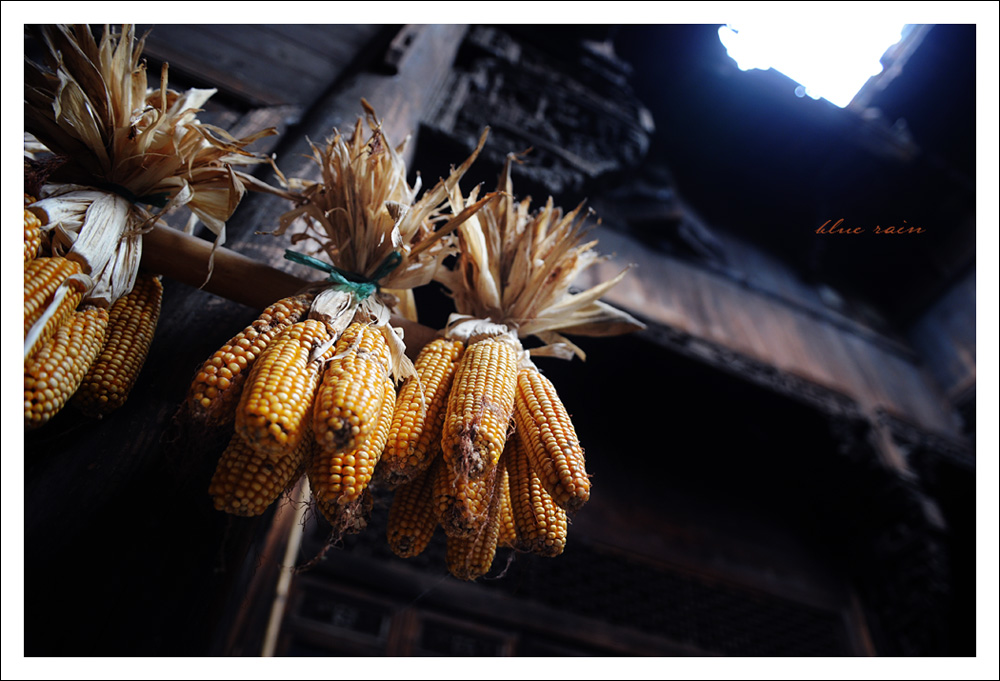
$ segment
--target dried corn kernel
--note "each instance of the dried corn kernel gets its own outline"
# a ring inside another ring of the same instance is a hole
[[[254,449],[275,459],[297,446],[303,436],[309,429],[313,400],[318,384],[322,365],[334,350],[332,340],[325,324],[317,320],[307,319],[290,326],[273,339],[254,364],[248,376],[236,412],[235,429]]]
[[[390,487],[410,481],[429,467],[433,456],[439,449],[447,402],[457,362],[461,356],[464,345],[461,341],[438,337],[423,347],[414,364],[415,374],[404,381],[397,399],[390,434],[383,453],[379,474]]]
[[[349,451],[359,446],[377,426],[391,360],[389,347],[379,328],[368,324],[355,322],[346,329],[336,345],[336,351],[326,366],[316,395],[313,425],[316,440],[320,447],[329,451]]]
[[[145,362],[157,325],[162,300],[163,286],[158,276],[141,274],[136,280],[133,290],[116,301],[110,309],[108,329],[104,345],[98,358],[89,369],[73,399],[74,405],[90,416],[106,415],[124,404]]]
[[[519,351],[515,342],[511,342],[504,337],[493,337],[471,343],[459,361],[449,396],[442,437],[442,447],[445,463],[458,473],[476,479],[494,467],[503,451],[514,407]]]
[[[37,428],[48,422],[65,404],[79,386],[89,367],[98,355],[103,344],[108,322],[108,310],[87,305],[80,310],[73,312],[48,341],[32,356],[24,361],[25,423],[26,428]]]
[[[283,330],[305,318],[315,294],[304,293],[279,300],[264,310],[258,318],[220,348],[201,366],[192,383],[187,396],[187,405],[189,412],[196,421],[211,427],[229,425],[234,421],[236,405],[239,401],[246,378],[253,364],[271,341]]]
[[[545,488],[557,504],[570,511],[576,511],[589,499],[590,481],[586,471],[584,453],[569,415],[550,380],[533,366],[521,369],[518,376],[515,420],[518,432],[532,466]]]

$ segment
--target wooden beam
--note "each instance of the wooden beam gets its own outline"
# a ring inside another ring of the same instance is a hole
[[[639,265],[605,296],[607,301],[631,311],[645,321],[719,349],[718,356],[734,353],[754,362],[775,368],[791,381],[811,383],[852,399],[874,420],[876,410],[885,409],[929,430],[946,434],[957,433],[957,424],[946,403],[914,362],[915,355],[907,347],[897,351],[894,341],[880,342],[870,330],[863,331],[836,318],[809,313],[773,294],[766,294],[678,258],[650,250],[620,232],[598,226],[594,232],[602,252],[612,253],[614,257],[589,269],[578,284],[585,288],[614,276],[628,263]]]
[[[148,269],[174,280],[202,289],[231,301],[261,310],[279,299],[292,295],[311,282],[225,247],[214,248],[212,243],[171,228],[157,226],[143,237],[142,265]]]

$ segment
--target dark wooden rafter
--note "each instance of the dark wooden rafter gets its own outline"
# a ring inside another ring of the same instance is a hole
[[[660,345],[682,355],[701,361],[729,374],[739,377],[808,405],[832,417],[862,418],[862,408],[850,397],[790,373],[784,372],[770,364],[755,359],[725,346],[665,324],[659,324],[647,321],[647,329],[640,333]]]
[[[936,500],[928,492],[926,481],[909,470],[904,474],[882,462],[878,452],[884,445],[883,423],[875,424],[866,419],[835,417],[829,423],[844,464],[845,485],[848,480],[853,501],[838,518],[841,532],[851,536],[854,554],[849,561],[872,627],[876,648],[881,655],[944,655],[957,643],[949,638],[948,619],[955,600],[953,556],[945,540],[947,530]],[[919,431],[910,427],[909,431],[913,436]]]
[[[934,432],[953,435],[958,433],[958,418],[911,351],[899,353],[896,341],[877,342],[873,329],[862,331],[814,311],[806,312],[803,304],[792,304],[777,295],[746,286],[689,262],[643,248],[635,239],[607,226],[594,229],[601,251],[614,254],[612,259],[599,263],[582,276],[581,287],[615,276],[627,262],[637,265],[606,297],[607,301],[635,312],[648,322],[670,330],[675,340],[667,342],[705,345],[704,354],[723,367],[727,361],[746,364],[749,371],[756,374],[775,373],[774,382],[784,381],[808,391],[842,395],[872,416],[879,407]]]

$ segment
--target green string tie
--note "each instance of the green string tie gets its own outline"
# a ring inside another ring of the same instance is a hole
[[[333,287],[350,292],[360,301],[365,300],[377,291],[379,287],[377,283],[399,265],[402,260],[402,255],[397,251],[393,251],[384,259],[370,279],[364,278],[357,274],[342,269],[308,255],[289,250],[285,250],[285,259],[329,273],[329,280],[334,283]]]
[[[117,194],[134,204],[142,203],[162,208],[166,206],[170,197],[169,192],[162,192],[138,196],[122,185],[108,182],[100,184],[98,187]]]

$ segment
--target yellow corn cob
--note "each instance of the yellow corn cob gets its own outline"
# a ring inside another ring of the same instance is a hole
[[[510,474],[510,499],[516,532],[515,548],[553,558],[563,552],[567,538],[568,524],[566,511],[558,505],[546,491],[532,467],[520,437],[519,431],[509,441],[506,455],[506,464]]]
[[[380,462],[379,475],[391,488],[407,482],[428,468],[439,447],[446,406],[457,362],[465,345],[460,341],[438,337],[423,347],[414,363],[415,375],[406,379],[399,392],[389,436]]]
[[[446,560],[449,571],[455,578],[470,581],[486,574],[491,568],[496,552],[501,525],[499,495],[496,495],[496,501],[488,506],[485,522],[479,531],[470,536],[446,536]],[[493,491],[491,483],[490,488],[491,496]]]
[[[204,362],[194,378],[187,395],[187,404],[190,415],[202,424],[212,427],[230,425],[235,417],[235,410],[250,368],[275,336],[288,327],[304,319],[314,298],[315,293],[304,293],[279,300],[264,310],[257,319],[230,340]]]
[[[163,289],[159,276],[142,273],[137,277],[132,291],[120,298],[111,306],[106,340],[99,356],[90,368],[72,402],[86,414],[96,416],[108,414],[124,404],[144,364],[157,324],[162,301]]]
[[[517,537],[511,495],[509,463],[505,462],[509,455],[504,454],[500,470],[503,477],[497,489],[499,495],[499,502],[500,524],[497,542],[499,547],[514,548],[517,544]],[[516,438],[510,437],[507,447],[511,447],[509,442]]]
[[[503,450],[514,407],[519,351],[514,343],[502,337],[492,337],[472,343],[459,360],[449,397],[442,436],[442,447],[445,463],[458,473],[476,479],[494,467]]]
[[[328,362],[316,395],[313,424],[316,440],[322,449],[330,451],[349,451],[359,446],[377,425],[391,360],[389,347],[379,328],[368,324],[355,322],[348,327],[338,341],[333,358]]]
[[[327,450],[317,445],[316,452],[309,469],[309,479],[312,492],[318,501],[342,504],[347,504],[357,499],[368,485],[381,455],[392,419],[395,400],[395,390],[391,379],[386,376],[383,401],[376,429],[355,449],[345,452]]]
[[[24,265],[24,334],[26,338],[30,329],[43,314],[59,288],[71,275],[81,274],[81,266],[78,262],[58,256],[35,258]],[[80,287],[74,287],[74,291],[80,292]],[[78,301],[69,310],[75,309]]]
[[[26,208],[24,210],[24,261],[27,262],[34,259],[38,256],[41,246],[42,240],[41,223],[38,217],[31,211]],[[27,206],[29,196],[25,193],[25,201]]]
[[[387,539],[390,549],[398,556],[404,558],[415,557],[424,551],[431,539],[438,523],[433,510],[433,498],[434,483],[441,458],[435,458],[431,466],[411,481],[400,485],[395,491],[389,511],[387,526]]]
[[[274,459],[298,445],[308,428],[315,394],[322,365],[332,353],[333,344],[326,324],[318,320],[306,319],[288,327],[271,341],[250,370],[241,398],[236,410],[235,429],[254,449]]]
[[[262,514],[281,494],[300,478],[304,462],[309,458],[312,442],[310,438],[303,438],[297,447],[288,450],[285,456],[272,459],[255,451],[238,435],[234,434],[220,458],[208,490],[216,509],[237,516],[257,516]]]
[[[475,480],[460,477],[443,459],[435,477],[433,503],[435,516],[448,536],[467,537],[476,534],[485,523],[492,493],[496,467],[487,475]]]
[[[31,357],[55,333],[56,329],[64,323],[83,300],[85,293],[85,287],[83,283],[77,280],[70,280],[58,289],[50,300],[48,308],[36,321],[35,327],[30,329],[25,341],[25,357]]]
[[[36,428],[48,422],[65,404],[78,387],[90,365],[99,353],[105,336],[108,320],[108,310],[86,305],[81,310],[73,312],[70,316],[24,365],[25,423],[26,428]]]
[[[589,499],[590,483],[585,466],[584,452],[577,438],[574,426],[553,384],[532,365],[521,370],[518,375],[515,417],[516,427],[533,468],[547,491],[558,505],[572,512],[577,510]]]

